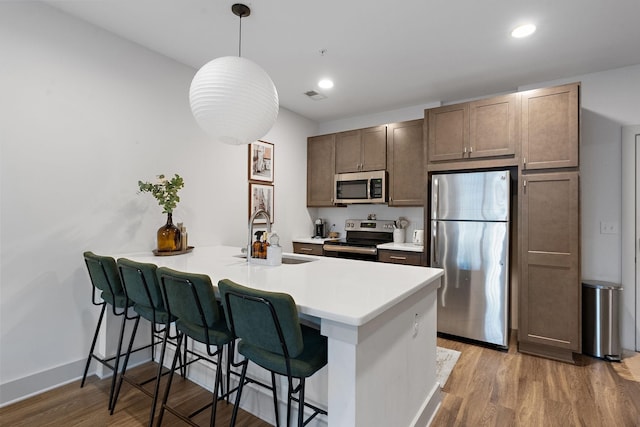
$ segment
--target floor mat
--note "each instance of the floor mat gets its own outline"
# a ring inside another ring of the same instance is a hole
[[[461,354],[459,351],[444,348],[440,347],[437,347],[437,357],[436,361],[437,367],[437,380],[441,388],[443,388],[457,361]]]

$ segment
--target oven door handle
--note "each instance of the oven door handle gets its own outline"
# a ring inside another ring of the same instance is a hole
[[[322,249],[325,251],[348,253],[364,254],[371,255],[377,255],[377,248],[358,247],[350,246],[342,246],[338,245],[324,244]]]

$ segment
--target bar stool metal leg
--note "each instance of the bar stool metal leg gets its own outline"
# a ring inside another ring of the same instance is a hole
[[[100,328],[106,309],[106,303],[103,303],[92,342],[86,364],[81,383],[81,388],[84,386],[86,379],[91,360],[94,358],[93,354],[99,333]]]

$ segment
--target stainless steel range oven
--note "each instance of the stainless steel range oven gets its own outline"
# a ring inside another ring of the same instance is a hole
[[[327,241],[323,246],[325,256],[342,258],[377,261],[377,244],[393,242],[393,237],[394,221],[390,220],[372,220],[348,219],[345,223],[345,227],[346,235],[345,239],[334,241]]]

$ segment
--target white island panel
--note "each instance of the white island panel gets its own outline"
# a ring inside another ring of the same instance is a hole
[[[332,376],[329,382],[328,398],[329,416],[329,426],[425,426],[434,414],[441,400],[440,390],[436,382],[436,307],[435,302],[436,292],[429,288],[424,288],[361,327],[354,327],[329,321],[322,321],[322,333],[329,338],[329,364]]]

